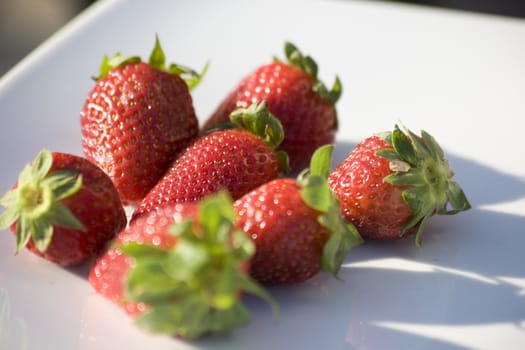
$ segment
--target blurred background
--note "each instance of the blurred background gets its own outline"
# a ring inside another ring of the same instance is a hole
[[[21,59],[81,11],[97,0],[0,0],[0,77]],[[430,6],[453,9],[457,11],[467,11],[499,16],[506,16],[516,18],[525,18],[525,0],[405,0],[400,2],[416,4],[422,6]],[[380,0],[360,0],[364,1],[382,1]]]

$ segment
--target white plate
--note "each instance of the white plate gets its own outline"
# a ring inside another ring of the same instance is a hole
[[[254,298],[245,300],[253,314],[252,324],[229,335],[188,342],[142,333],[119,309],[94,293],[86,279],[87,267],[62,269],[24,252],[14,257],[14,238],[6,230],[0,234],[0,347],[15,349],[279,349],[522,349],[525,341],[525,140],[523,136],[525,109],[525,21],[377,2],[332,0],[274,1],[104,1],[100,1],[72,21],[0,80],[0,134],[1,194],[10,188],[21,168],[42,148],[81,154],[79,114],[83,101],[93,84],[89,77],[96,73],[102,55],[118,52],[147,56],[158,32],[169,60],[200,68],[209,58],[212,62],[207,77],[193,95],[199,117],[204,120],[239,78],[275,55],[282,57],[282,43],[290,39],[319,62],[321,77],[329,84],[337,72],[345,87],[339,106],[340,126],[334,163],[339,161],[362,138],[374,132],[391,128],[398,120],[416,131],[426,129],[441,142],[473,207],[471,211],[454,216],[432,218],[419,250],[410,239],[392,243],[367,243],[351,252],[341,272],[341,281],[323,273],[303,285],[270,289],[281,306],[282,320],[275,323],[267,307]]]

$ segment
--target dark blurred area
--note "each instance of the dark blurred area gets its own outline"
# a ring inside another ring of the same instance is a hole
[[[20,60],[67,22],[92,3],[95,0],[0,0],[0,77]]]
[[[389,2],[400,2],[446,8],[457,10],[488,14],[520,18],[525,18],[525,1],[521,0],[410,0],[396,1],[398,0]]]
[[[0,0],[0,77],[21,59],[42,42],[84,9],[96,0]],[[518,18],[525,18],[525,0],[398,0],[360,0],[364,1],[381,1],[410,3],[425,6],[431,6],[480,13]]]

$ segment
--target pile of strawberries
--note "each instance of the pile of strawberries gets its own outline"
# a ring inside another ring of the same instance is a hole
[[[331,157],[338,125],[335,106],[343,90],[338,77],[330,89],[317,79],[318,68],[314,60],[289,43],[284,44],[287,61],[275,61],[257,68],[237,85],[201,127],[195,114],[191,93],[204,74],[176,64],[167,64],[158,37],[148,62],[118,54],[104,58],[96,82],[86,100],[80,116],[84,157],[45,150],[23,169],[15,185],[0,200],[5,209],[0,218],[0,230],[10,227],[16,238],[16,253],[25,248],[46,259],[63,266],[92,262],[89,283],[100,294],[121,306],[143,329],[189,338],[232,330],[249,322],[249,312],[242,302],[243,293],[251,293],[265,299],[276,314],[279,310],[265,286],[303,282],[323,270],[336,275],[349,250],[368,239],[396,239],[413,234],[419,246],[426,221],[435,214],[453,214],[471,208],[460,186],[452,180],[453,173],[437,141],[425,131],[418,135],[403,127],[368,137],[332,170]],[[125,207],[132,211],[126,216]]]

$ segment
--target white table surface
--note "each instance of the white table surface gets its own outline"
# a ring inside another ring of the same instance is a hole
[[[283,58],[282,42],[289,39],[319,62],[321,77],[329,84],[338,73],[345,89],[338,105],[340,120],[334,165],[362,138],[401,122],[415,131],[424,129],[434,135],[441,143],[473,207],[471,211],[450,217],[433,217],[428,227],[420,250],[409,240],[385,243],[367,243],[351,252],[341,272],[341,282],[322,273],[303,285],[270,289],[280,305],[283,319],[275,323],[267,307],[252,297],[245,300],[253,315],[252,324],[228,336],[207,338],[193,342],[184,342],[161,336],[151,336],[137,329],[119,309],[94,293],[86,280],[88,265],[72,269],[59,268],[24,252],[14,257],[14,238],[6,230],[0,234],[0,349],[145,349],[462,349],[525,349],[525,137],[525,20],[373,1],[330,0],[208,1],[181,1],[99,0],[29,55],[0,80],[0,193],[8,191],[22,167],[42,148],[81,154],[79,113],[103,55],[118,52],[147,56],[158,33],[169,60],[200,68],[209,59],[212,63],[203,84],[194,91],[195,109],[203,121],[239,79],[260,64],[266,63],[275,55]]]

